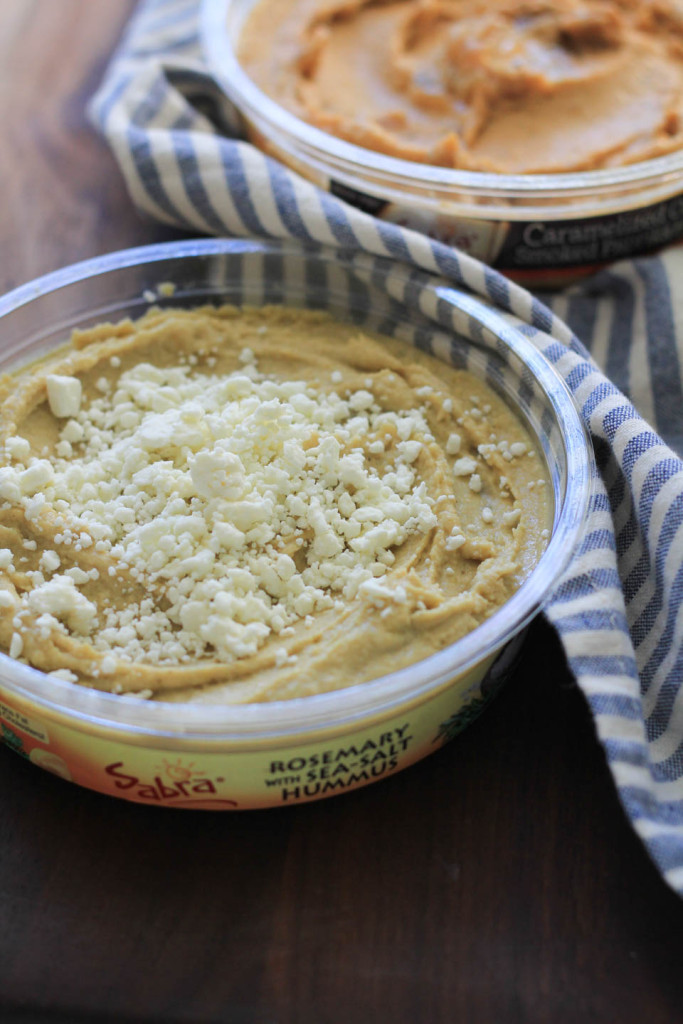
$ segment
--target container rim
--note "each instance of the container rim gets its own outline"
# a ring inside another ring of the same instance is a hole
[[[584,528],[592,484],[593,460],[591,443],[569,389],[554,368],[523,334],[492,309],[437,277],[431,287],[439,299],[476,321],[522,361],[540,385],[552,407],[563,445],[567,468],[566,488],[550,540],[535,569],[507,602],[479,627],[438,653],[391,674],[339,690],[306,697],[255,704],[219,706],[156,702],[93,690],[53,678],[0,653],[0,697],[3,690],[88,728],[95,724],[110,730],[145,736],[246,741],[300,734],[327,727],[350,727],[369,713],[386,714],[407,701],[417,700],[442,687],[503,646],[526,625],[539,610],[572,557]],[[268,242],[244,239],[198,239],[163,243],[117,251],[56,270],[19,287],[0,298],[0,338],[3,317],[47,294],[124,268],[149,266],[166,261],[216,256],[279,253],[285,260],[313,252],[335,259],[335,250],[293,242]]]
[[[395,158],[353,144],[321,130],[296,117],[260,90],[243,70],[238,61],[227,31],[228,17],[235,0],[202,0],[200,11],[200,34],[202,46],[211,71],[226,94],[242,112],[248,112],[266,121],[278,137],[285,134],[296,140],[314,160],[319,153],[326,164],[338,167],[340,173],[367,175],[369,168],[375,176],[386,177],[389,187],[421,192],[439,190],[466,191],[503,198],[511,193],[526,194],[531,198],[554,196],[581,197],[610,188],[620,190],[632,186],[651,184],[661,188],[667,176],[683,181],[683,151],[619,167],[570,173],[534,174],[504,174],[452,169]]]

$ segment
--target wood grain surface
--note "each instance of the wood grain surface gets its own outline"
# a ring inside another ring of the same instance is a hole
[[[79,790],[0,748],[0,1023],[77,1024],[83,1021],[157,1024],[375,1024],[505,1024],[597,1022],[601,1024],[679,1024],[683,1018],[683,904],[663,883],[624,817],[582,696],[569,675],[553,632],[540,619],[531,630],[519,669],[489,712],[453,743],[401,775],[343,797],[280,811],[222,814],[153,810]],[[129,0],[0,0],[0,291],[58,266],[115,249],[179,235],[139,219],[131,207],[112,158],[86,122],[85,107],[134,4]]]

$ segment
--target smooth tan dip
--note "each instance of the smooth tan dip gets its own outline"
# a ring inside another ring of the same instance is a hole
[[[558,173],[588,170],[643,161],[679,149],[683,144],[683,9],[673,0],[346,0],[258,0],[240,35],[238,57],[245,71],[264,92],[305,121],[340,138],[390,156],[442,166],[497,173]]]
[[[365,334],[322,313],[281,308],[225,308],[151,310],[143,319],[76,332],[69,346],[0,383],[0,644],[10,655],[60,678],[94,688],[164,700],[231,703],[285,699],[345,687],[411,664],[456,641],[500,608],[532,570],[546,544],[551,506],[544,463],[518,415],[480,379],[400,342]]]

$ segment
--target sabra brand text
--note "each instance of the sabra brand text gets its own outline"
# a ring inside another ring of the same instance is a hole
[[[226,781],[224,777],[208,778],[203,771],[194,769],[194,764],[184,765],[179,758],[175,763],[164,762],[157,775],[151,779],[143,779],[126,771],[124,762],[120,761],[105,765],[104,772],[113,779],[113,784],[116,789],[126,791],[126,796],[143,802],[150,801],[159,803],[178,802],[186,806],[209,801],[219,803],[225,806],[238,807],[237,801],[220,796],[218,787]],[[162,778],[162,772],[167,778]]]

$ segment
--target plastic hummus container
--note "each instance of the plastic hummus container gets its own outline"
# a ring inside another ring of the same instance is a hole
[[[156,702],[105,693],[54,678],[0,653],[0,729],[3,742],[36,765],[90,789],[132,801],[159,806],[226,810],[285,806],[342,793],[392,775],[439,748],[476,716],[504,678],[530,620],[540,609],[575,551],[585,520],[592,464],[591,447],[568,390],[554,370],[526,338],[489,308],[443,282],[388,260],[297,245],[203,239],[132,249],[78,264],[36,280],[0,299],[0,370],[8,373],[44,355],[67,340],[72,329],[142,315],[151,304],[189,307],[210,303],[282,304],[328,310],[336,317],[417,344],[484,379],[521,415],[548,463],[553,509],[549,542],[535,569],[508,601],[474,631],[438,653],[393,674],[337,691],[284,701],[226,706]],[[167,295],[166,281],[176,285],[172,298]]]
[[[323,189],[370,214],[419,231],[470,254],[520,281],[542,285],[559,285],[612,261],[654,251],[683,237],[683,152],[621,167],[563,174],[496,174],[455,170],[398,159],[356,146],[303,122],[264,94],[242,70],[235,51],[245,19],[257,0],[202,0],[202,42],[213,77],[244,117],[248,137],[260,148]]]

